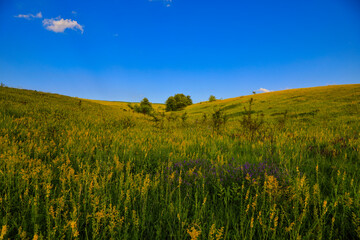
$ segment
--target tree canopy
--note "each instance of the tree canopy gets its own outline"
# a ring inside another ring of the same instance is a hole
[[[209,100],[207,101],[212,102],[217,100],[215,96],[214,95],[210,95]]]
[[[166,104],[166,111],[175,111],[180,110],[184,108],[189,105],[193,104],[192,100],[190,96],[186,96],[183,94],[176,94],[173,96],[171,96],[167,99]]]
[[[145,98],[140,102],[140,106],[136,105],[134,109],[137,112],[145,114],[150,114],[153,110],[152,105],[148,99],[146,98]]]

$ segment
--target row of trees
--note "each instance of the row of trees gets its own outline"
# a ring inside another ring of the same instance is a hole
[[[193,104],[193,102],[190,96],[189,95],[185,96],[185,95],[181,93],[182,94],[175,94],[174,96],[170,96],[166,101],[166,111],[177,111],[182,109],[188,106]],[[140,113],[147,114],[151,114],[154,110],[151,103],[150,102],[147,98],[144,98],[140,103],[140,105],[135,105],[133,108],[130,104],[129,107],[131,108],[135,111]],[[209,102],[216,101],[217,99],[212,94],[209,98]]]

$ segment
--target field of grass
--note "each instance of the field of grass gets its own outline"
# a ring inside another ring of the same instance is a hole
[[[360,84],[280,91],[192,105],[177,113],[160,114],[158,118],[132,112],[126,103],[87,100],[33,91],[0,87],[0,239],[360,239]],[[227,121],[218,125],[214,124],[214,114],[220,108],[227,116]],[[163,111],[164,105],[156,105],[157,111]],[[252,97],[253,102],[251,112],[248,103]]]
[[[134,107],[135,103],[124,102],[118,101],[110,101],[94,100],[82,99],[84,100],[93,102],[98,103],[104,105],[111,106],[118,109],[125,111],[130,110],[129,105]],[[165,109],[165,105],[163,104],[153,103],[152,106],[156,111],[164,111]]]

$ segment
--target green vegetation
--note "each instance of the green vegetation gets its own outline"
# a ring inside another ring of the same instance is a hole
[[[166,102],[166,111],[176,111],[184,109],[185,107],[193,104],[192,100],[190,96],[186,96],[183,94],[177,94],[173,96],[171,96],[169,97]]]
[[[210,95],[209,99],[207,100],[210,102],[216,101],[217,100],[215,96],[214,95]]]
[[[223,109],[216,109],[212,115],[213,125],[213,129],[218,132],[223,125],[224,128],[227,120],[227,116],[224,112]],[[204,115],[205,117],[206,119],[206,115]]]
[[[127,103],[84,100],[53,94],[4,87],[0,87],[0,239],[360,239],[360,127],[359,123],[360,85],[343,85],[305,89],[298,89],[260,94],[192,105],[179,112],[164,113],[152,116],[134,112]],[[164,110],[165,105],[152,105],[158,111]]]
[[[154,110],[151,103],[150,102],[147,98],[144,98],[140,103],[140,107],[139,105],[135,105],[133,109],[134,109],[134,111],[139,113],[148,114],[148,115],[152,113]]]

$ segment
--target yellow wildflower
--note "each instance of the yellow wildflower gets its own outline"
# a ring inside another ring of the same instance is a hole
[[[221,239],[223,235],[224,227],[221,227],[221,228],[217,230],[216,239],[216,240],[220,240]]]
[[[290,232],[291,231],[293,226],[294,226],[295,222],[293,222],[289,225],[290,226],[285,228],[286,232]]]
[[[69,223],[72,230],[76,229],[76,221],[70,221]]]
[[[352,207],[351,206],[353,202],[353,199],[351,198],[349,193],[346,192],[345,195],[345,199],[346,197],[345,202],[348,207]]]
[[[0,239],[1,240],[3,239],[7,232],[7,225],[3,225],[2,228],[1,232]]]
[[[250,205],[251,204],[248,204],[246,209],[246,213],[247,215]]]
[[[247,200],[249,196],[249,190],[248,188],[245,198],[245,200]]]
[[[324,210],[323,215],[325,215],[327,211],[327,200],[324,200],[323,205],[323,212]]]
[[[276,216],[274,220],[274,227],[276,228],[278,224],[278,216]]]
[[[197,240],[200,235],[201,235],[201,231],[200,227],[196,224],[195,224],[189,229],[187,229],[187,233],[190,235],[191,239],[192,240]],[[198,228],[197,230],[195,227],[195,226]]]
[[[26,237],[26,231],[23,230],[21,226],[20,225],[18,232],[19,230],[19,235],[21,239],[25,239]]]
[[[175,176],[175,171],[170,175],[169,179],[170,177],[171,181],[174,180]]]
[[[39,237],[37,233],[35,233],[34,237],[33,235],[33,240],[38,240],[38,236]]]
[[[138,218],[135,210],[132,211],[132,216],[133,222],[136,228],[140,227],[139,226],[139,218]]]
[[[271,195],[275,195],[278,191],[279,185],[277,180],[274,176],[270,175],[271,176],[266,175],[265,177],[265,181],[264,185],[265,183],[266,192]]]
[[[253,216],[251,219],[250,226],[250,228],[253,228],[254,218]]]
[[[213,236],[216,232],[216,228],[215,224],[211,224],[213,225],[211,226],[208,238],[210,240],[214,240],[214,237]]]

